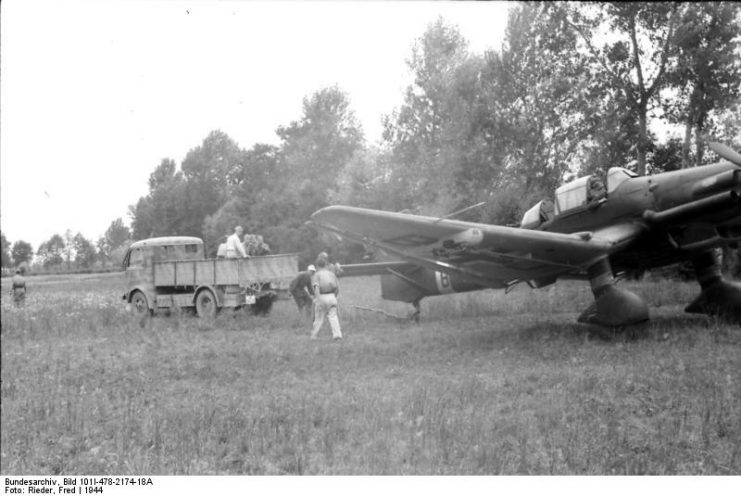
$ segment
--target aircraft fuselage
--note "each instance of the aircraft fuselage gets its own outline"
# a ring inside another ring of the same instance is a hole
[[[694,252],[737,242],[741,237],[741,169],[726,161],[706,166],[663,173],[650,176],[634,177],[625,180],[612,191],[608,191],[603,199],[562,212],[535,229],[561,233],[596,232],[608,226],[625,222],[645,224],[648,233],[611,257],[616,269],[646,269],[665,265],[691,258]]]

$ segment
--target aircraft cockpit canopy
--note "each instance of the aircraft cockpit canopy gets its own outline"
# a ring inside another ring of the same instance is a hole
[[[556,189],[555,194],[555,205],[549,200],[542,200],[524,213],[521,223],[521,227],[534,228],[543,223],[562,213],[588,205],[598,205],[605,201],[606,197],[626,181],[637,176],[634,172],[618,167],[608,169],[606,189],[598,175],[591,175],[578,178]]]
[[[537,203],[527,211],[524,214],[521,222],[520,227],[536,226],[540,224],[540,206],[543,202],[541,201]]]
[[[543,223],[553,219],[554,215],[554,203],[549,199],[544,199],[537,203],[527,211],[524,214],[521,222],[520,227],[532,229],[537,227]]]
[[[555,209],[556,215],[587,204],[587,187],[591,176],[585,176],[576,179],[556,189],[555,196]]]
[[[611,193],[617,189],[622,183],[631,178],[637,177],[639,176],[635,173],[626,169],[618,167],[613,167],[608,170],[607,177],[607,194]]]

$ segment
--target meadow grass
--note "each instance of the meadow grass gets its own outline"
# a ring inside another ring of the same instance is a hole
[[[345,340],[334,344],[325,326],[319,341],[308,341],[309,328],[290,301],[279,301],[268,317],[254,317],[245,312],[223,312],[211,322],[181,312],[142,320],[124,310],[122,274],[30,278],[26,308],[12,308],[4,280],[2,306],[2,447],[0,471],[5,474],[741,474],[741,328],[701,316],[686,316],[681,309],[699,291],[694,283],[650,281],[626,284],[649,302],[653,320],[631,335],[606,336],[574,322],[592,298],[585,283],[567,282],[535,291],[520,287],[509,294],[487,291],[425,299],[419,326],[388,315],[407,316],[409,306],[381,300],[375,278],[343,279],[340,310]]]

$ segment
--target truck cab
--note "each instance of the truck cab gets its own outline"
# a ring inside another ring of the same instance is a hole
[[[191,260],[204,259],[204,248],[202,239],[194,237],[171,236],[146,239],[134,242],[127,251],[122,262],[125,271],[126,285],[127,290],[123,298],[133,305],[138,314],[155,308],[156,297],[157,293],[155,284],[153,267],[155,262],[191,259]]]

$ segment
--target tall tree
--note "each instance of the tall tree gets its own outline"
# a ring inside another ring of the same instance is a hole
[[[183,221],[185,214],[185,182],[182,172],[176,170],[176,163],[171,159],[163,159],[149,177],[149,194],[145,197],[140,198],[135,206],[130,207],[134,240],[157,236],[182,234]]]
[[[741,24],[738,19],[741,5],[730,2],[682,3],[679,8],[680,15],[675,37],[677,56],[668,73],[668,80],[679,93],[679,97],[671,100],[667,113],[673,121],[685,124],[685,135],[682,150],[683,167],[690,166],[691,135],[695,133],[695,164],[700,165],[703,160],[703,136],[707,131],[712,111],[726,109],[741,93],[741,63],[738,50],[741,45]]]
[[[406,63],[414,78],[413,83],[406,89],[403,104],[385,119],[384,139],[391,150],[394,167],[390,181],[390,188],[399,202],[395,207],[400,208],[422,207],[432,213],[443,213],[454,205],[457,199],[453,198],[455,179],[463,166],[459,139],[468,129],[468,116],[472,104],[470,91],[457,92],[456,83],[462,81],[461,70],[469,59],[468,44],[457,28],[446,23],[442,18],[437,18],[414,44],[411,57]],[[476,68],[469,67],[469,74],[475,76],[466,82],[475,82]]]
[[[570,25],[578,32],[595,67],[620,91],[630,116],[637,123],[638,133],[636,147],[637,172],[643,176],[646,171],[646,156],[651,146],[648,127],[649,113],[657,103],[657,98],[661,89],[667,84],[666,69],[674,48],[672,42],[677,21],[678,4],[671,2],[615,2],[591,4],[566,4],[569,14],[567,18]],[[618,38],[599,47],[595,40],[598,35],[609,30]]]
[[[244,160],[243,152],[236,143],[227,135],[221,131],[215,130],[208,135],[200,146],[189,151],[181,166],[182,173],[185,181],[184,194],[181,205],[179,228],[178,234],[184,235],[203,236],[203,228],[205,219],[216,212],[226,201],[228,197],[229,186],[236,184],[241,178],[242,165]]]
[[[376,147],[371,147],[366,149],[358,150],[352,158],[340,172],[337,178],[337,190],[330,195],[330,202],[369,208],[382,209],[386,207],[394,209],[393,205],[387,201],[388,195],[388,181],[391,172],[390,165],[390,159],[387,153]]]
[[[93,243],[78,232],[72,240],[75,254],[75,263],[78,267],[85,268],[91,267],[96,262],[96,251]]]
[[[11,258],[9,250],[10,248],[10,244],[3,233],[0,233],[0,250],[1,248],[0,257],[0,266],[5,267],[9,267],[11,264]]]
[[[64,253],[66,246],[63,237],[58,234],[54,234],[50,239],[40,245],[37,252],[37,255],[42,262],[44,267],[48,268],[50,267],[61,266],[64,261]]]
[[[122,218],[118,218],[113,220],[102,236],[98,240],[96,244],[98,249],[98,254],[104,265],[113,258],[113,254],[122,247],[127,247],[131,240],[132,236],[131,231],[123,222]]]
[[[325,204],[327,193],[336,188],[336,178],[338,173],[364,143],[364,137],[362,129],[350,107],[350,103],[346,94],[336,86],[319,90],[303,100],[303,114],[300,120],[278,128],[276,132],[282,141],[281,146],[282,158],[280,165],[283,169],[284,177],[290,178],[286,186],[291,193],[299,195],[306,209]]]
[[[328,198],[337,191],[337,179],[345,166],[364,145],[363,133],[350,106],[347,95],[334,85],[304,98],[302,118],[276,130],[282,142],[278,147],[258,143],[242,154],[240,166],[231,172],[225,188],[229,191],[228,198],[213,214],[206,216],[203,235],[212,254],[225,235],[230,234],[236,224],[241,224],[248,232],[261,233],[274,250],[303,253],[302,263],[308,261],[309,253],[319,251],[318,242],[314,231],[304,225],[310,214],[317,209],[327,205]]]
[[[67,267],[67,271],[71,270],[72,261],[75,255],[75,251],[74,238],[70,229],[66,229],[64,236],[64,245],[63,252]]]
[[[504,146],[507,152],[508,169],[524,179],[524,192],[532,192],[538,195],[550,195],[568,171],[579,167],[581,158],[587,151],[588,141],[595,133],[600,123],[598,116],[603,109],[605,85],[577,50],[578,40],[577,34],[567,21],[565,10],[549,3],[527,3],[511,11],[500,65],[496,71],[500,110],[504,123],[500,127]]]
[[[270,195],[251,209],[252,217],[265,223],[265,237],[271,245],[283,251],[302,252],[302,263],[306,262],[309,253],[320,251],[319,242],[314,231],[304,225],[312,212],[327,205],[329,196],[338,189],[337,181],[340,172],[365,143],[362,129],[355,116],[346,93],[336,86],[320,89],[303,100],[303,113],[299,120],[278,128],[276,132],[281,139],[280,152],[275,169],[276,180],[266,192]]]
[[[33,248],[31,244],[27,242],[22,240],[17,240],[13,245],[11,251],[11,255],[15,266],[18,266],[22,264],[29,264],[33,257]]]
[[[105,231],[104,236],[106,243],[110,250],[113,250],[123,245],[131,240],[131,232],[129,228],[124,225],[122,218],[118,218],[113,221]]]
[[[218,246],[233,230],[236,225],[242,225],[247,233],[262,232],[265,227],[279,223],[283,220],[274,217],[277,212],[273,211],[270,217],[258,214],[256,207],[270,201],[274,194],[278,194],[288,179],[280,175],[285,171],[278,167],[280,149],[272,145],[262,144],[256,144],[244,154],[242,168],[237,174],[228,199],[214,214],[208,216],[204,223],[204,240],[210,251],[214,253]],[[267,240],[270,245],[272,240]]]
[[[165,158],[149,177],[149,194],[145,197],[140,198],[135,206],[129,207],[132,220],[133,236],[138,239],[156,236],[173,235],[187,235],[203,237],[204,220],[216,212],[227,200],[230,188],[240,182],[244,158],[244,153],[230,137],[219,130],[214,130],[204,139],[201,145],[190,150],[178,171],[173,160]]]

